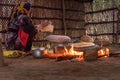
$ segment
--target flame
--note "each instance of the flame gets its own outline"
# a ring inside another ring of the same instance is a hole
[[[51,58],[55,59],[62,56],[66,57],[69,56],[67,57],[72,56],[73,56],[73,58],[78,60],[79,61],[83,61],[84,59],[84,52],[82,51],[76,51],[75,52],[74,47],[72,44],[69,50],[65,45],[64,48],[64,53],[59,53],[55,54],[54,52],[51,53],[48,51],[45,52],[45,56]],[[108,48],[100,48],[102,49],[98,50],[98,54],[97,52],[98,55],[98,58],[105,58],[109,57],[110,52]]]
[[[64,55],[72,55],[77,57],[75,58],[79,61],[84,60],[83,53],[84,55],[83,51],[76,51],[74,50],[74,46],[72,44],[71,47],[69,50],[64,46],[64,51],[65,49]]]
[[[110,53],[109,49],[107,48],[103,48],[99,50],[98,51],[98,56],[108,57]]]

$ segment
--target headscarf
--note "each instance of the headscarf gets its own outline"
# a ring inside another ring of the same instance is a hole
[[[26,3],[24,2],[20,2],[22,3],[18,4],[15,6],[14,7],[10,17],[10,22],[12,22],[14,18],[15,18],[20,14],[24,14],[29,15],[30,13],[31,4],[27,2]]]
[[[31,7],[30,3],[22,3],[24,2],[20,3],[20,4],[17,9],[18,11],[18,13],[29,14],[30,13],[30,9]]]

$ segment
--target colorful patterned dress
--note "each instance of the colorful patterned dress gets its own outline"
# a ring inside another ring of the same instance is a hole
[[[32,42],[34,37],[37,32],[37,31],[34,27],[34,26],[31,21],[31,20],[27,15],[21,14],[19,16],[15,18],[12,22],[8,24],[8,29],[6,41],[6,48],[9,50],[15,50],[30,51],[31,50]]]

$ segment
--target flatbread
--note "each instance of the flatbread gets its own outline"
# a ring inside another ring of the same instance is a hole
[[[78,43],[72,43],[73,47],[85,47],[94,46],[95,44],[94,43],[86,42],[82,42]]]

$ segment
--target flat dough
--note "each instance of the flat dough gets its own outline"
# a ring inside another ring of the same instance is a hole
[[[85,47],[94,46],[95,44],[94,43],[86,42],[82,42],[78,43],[72,43],[73,47]]]

